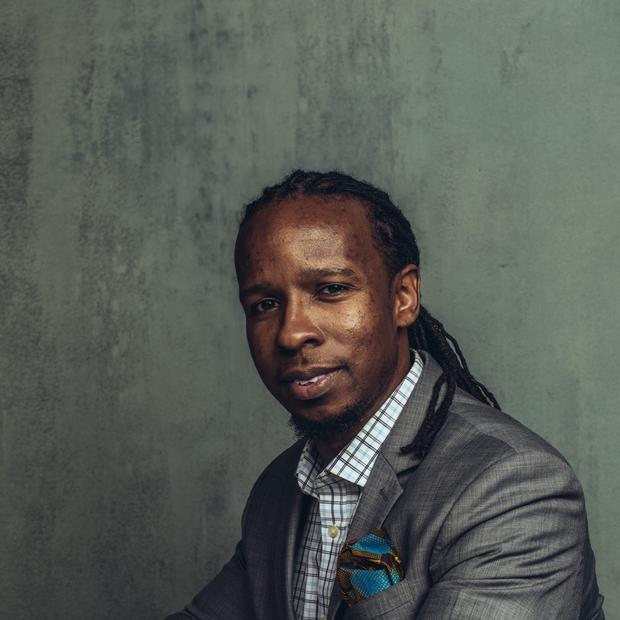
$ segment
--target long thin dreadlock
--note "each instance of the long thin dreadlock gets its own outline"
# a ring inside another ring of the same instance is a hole
[[[390,278],[408,264],[420,265],[420,255],[417,243],[409,222],[391,200],[387,193],[364,181],[359,181],[348,175],[335,171],[325,173],[296,170],[278,184],[266,188],[259,197],[245,207],[239,229],[262,207],[300,195],[323,197],[351,197],[360,201],[368,210],[375,240],[386,264]],[[428,409],[419,431],[411,443],[401,448],[401,453],[411,453],[420,458],[424,458],[448,414],[457,386],[482,402],[498,409],[499,405],[492,392],[472,376],[458,343],[430,313],[423,305],[418,318],[408,329],[408,339],[411,348],[429,352],[439,364],[443,372],[433,389]]]

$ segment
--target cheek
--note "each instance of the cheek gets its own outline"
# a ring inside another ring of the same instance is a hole
[[[335,334],[340,334],[343,340],[349,340],[353,337],[357,337],[364,334],[366,325],[368,319],[362,309],[357,307],[351,308],[344,308],[337,314],[332,313],[326,318],[325,327]]]
[[[376,307],[359,307],[342,313],[332,325],[333,333],[337,339],[354,350],[357,355],[362,355],[366,358],[376,354],[381,355],[383,347],[391,347],[394,336],[390,328],[390,317],[384,312],[378,312]]]
[[[268,357],[270,350],[268,345],[269,341],[269,337],[265,329],[258,328],[255,326],[246,326],[246,337],[252,358],[260,373],[261,369],[261,365],[263,365]]]
[[[335,308],[331,308],[325,313],[324,324],[336,333],[346,334],[350,336],[359,336],[366,339],[367,335],[375,332],[382,326],[386,326],[389,319],[384,300],[378,300],[370,295],[357,298],[350,303],[340,305]]]

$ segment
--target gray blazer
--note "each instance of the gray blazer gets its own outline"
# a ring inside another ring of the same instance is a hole
[[[603,620],[602,599],[598,592],[593,555],[588,538],[586,515],[582,490],[570,466],[556,450],[512,418],[485,405],[458,389],[449,416],[424,461],[400,453],[399,448],[411,442],[420,426],[441,369],[428,353],[422,352],[425,368],[406,406],[380,452],[364,490],[349,532],[349,538],[362,536],[379,527],[385,528],[401,558],[405,575],[404,580],[351,608],[342,603],[335,584],[327,618],[341,620],[383,619],[452,620],[552,620]],[[257,480],[247,502],[242,521],[242,538],[232,559],[182,613],[169,616],[168,620],[196,619],[241,620],[294,620],[291,592],[296,540],[310,500],[299,491],[294,472],[304,442],[299,441],[274,460]]]

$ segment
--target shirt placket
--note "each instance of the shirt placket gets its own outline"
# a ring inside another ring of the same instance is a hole
[[[319,611],[320,615],[326,614],[336,570],[338,555],[345,540],[349,524],[344,513],[345,506],[343,502],[347,495],[347,490],[343,482],[336,478],[330,472],[324,472],[318,479],[315,488],[319,497],[320,532],[321,538],[320,566],[324,577],[322,581],[322,604]]]

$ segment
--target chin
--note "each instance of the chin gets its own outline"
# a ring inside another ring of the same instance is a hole
[[[298,413],[291,412],[289,422],[297,437],[308,439],[334,439],[349,431],[358,425],[368,412],[370,403],[364,401],[352,404],[342,408],[337,414],[318,414],[314,417]]]

